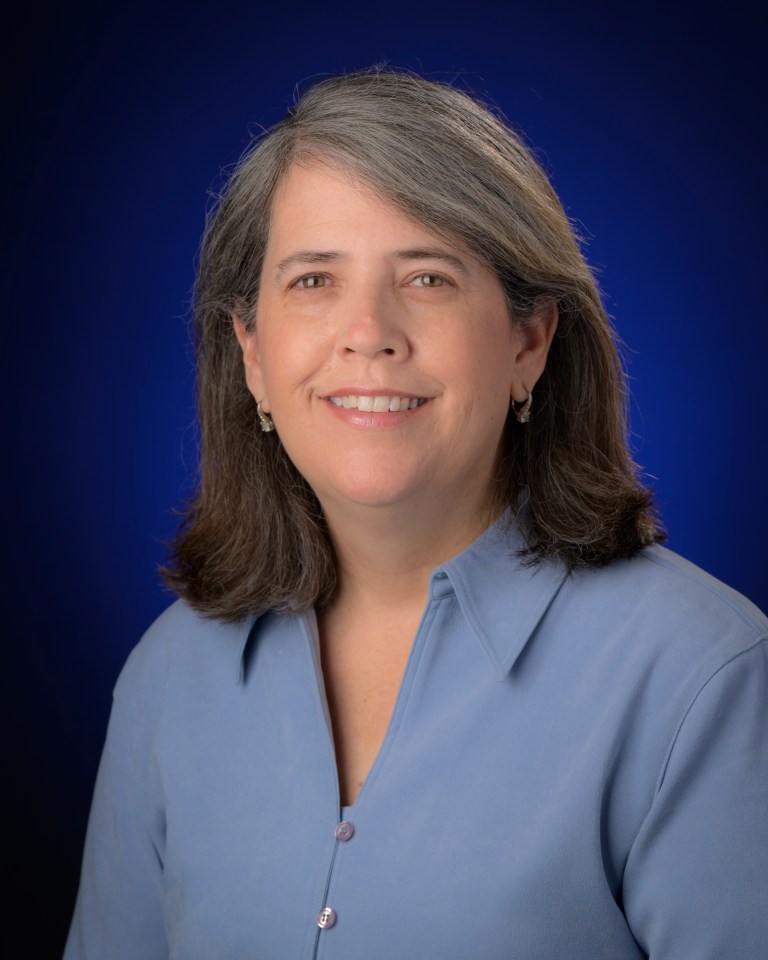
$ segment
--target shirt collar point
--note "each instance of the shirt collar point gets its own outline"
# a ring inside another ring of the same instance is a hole
[[[245,619],[242,623],[242,632],[239,639],[238,648],[239,655],[237,665],[237,669],[235,681],[237,686],[241,686],[245,683],[247,671],[248,654],[252,644],[251,642],[255,633],[255,628],[262,615],[258,614],[253,614]]]
[[[517,525],[505,515],[472,545],[442,568],[455,594],[462,612],[484,650],[498,679],[502,682],[510,673],[566,578],[565,564],[557,560],[546,560],[534,565],[525,562],[521,554],[525,544]]]

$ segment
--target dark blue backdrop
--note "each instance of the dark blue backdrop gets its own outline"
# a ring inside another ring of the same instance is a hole
[[[8,683],[12,832],[18,843],[11,871],[15,893],[40,912],[41,923],[24,929],[29,955],[58,954],[72,905],[88,804],[116,673],[141,632],[169,601],[155,572],[194,464],[192,364],[185,316],[208,188],[246,146],[250,123],[269,125],[281,117],[298,80],[384,60],[464,83],[493,98],[537,146],[569,213],[588,239],[588,256],[599,271],[608,307],[625,342],[632,389],[632,425],[637,456],[656,488],[672,546],[766,607],[765,404],[764,197],[760,23],[744,2],[687,9],[669,4],[547,3],[466,4],[286,5],[284,9],[223,1],[213,4],[127,5],[123,12],[52,3],[11,23],[4,90],[11,95],[3,193],[9,241],[3,259],[6,414],[9,436],[3,481],[9,529],[6,551]]]

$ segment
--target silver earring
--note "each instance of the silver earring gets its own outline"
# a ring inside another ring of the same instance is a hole
[[[257,414],[262,432],[271,432],[275,430],[274,424],[269,414],[262,411],[261,403],[257,401]]]
[[[514,414],[517,421],[522,424],[527,423],[530,419],[532,403],[532,391],[528,391],[528,395],[525,401],[518,407],[513,397],[511,399],[511,403]]]

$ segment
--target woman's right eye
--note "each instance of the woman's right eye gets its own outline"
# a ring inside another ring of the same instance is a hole
[[[328,279],[324,274],[311,274],[300,277],[291,284],[291,288],[310,289],[325,286]]]

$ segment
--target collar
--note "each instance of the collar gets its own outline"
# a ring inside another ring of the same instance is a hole
[[[464,617],[487,655],[499,680],[503,680],[508,674],[566,579],[566,566],[559,560],[543,561],[534,566],[527,564],[521,556],[525,543],[511,511],[507,511],[477,540],[456,557],[439,567],[433,572],[430,583],[430,596],[435,597],[454,591]]]
[[[454,592],[463,615],[489,659],[499,680],[503,680],[509,673],[567,576],[565,565],[559,560],[543,561],[531,567],[521,557],[525,543],[512,512],[507,511],[473,543],[458,555],[435,569],[430,578],[430,599],[436,599]],[[249,651],[253,646],[260,621],[270,615],[249,617],[242,625],[242,632],[238,641],[238,683],[244,683]]]

